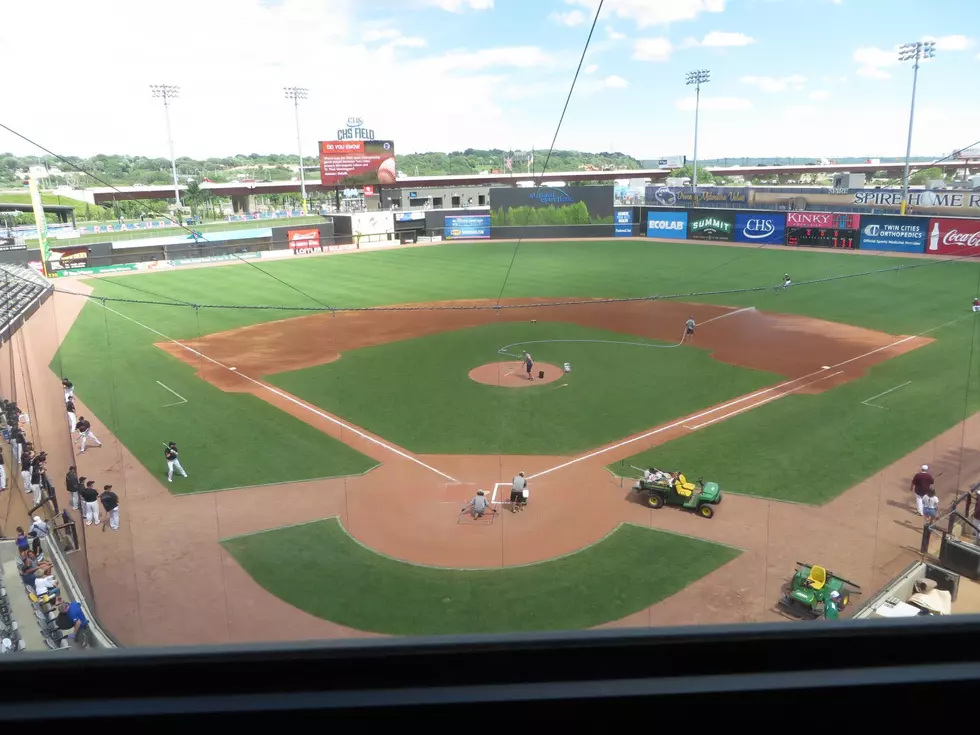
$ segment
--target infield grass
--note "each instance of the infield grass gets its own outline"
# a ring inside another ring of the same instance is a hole
[[[772,248],[760,249],[634,240],[560,243],[522,242],[506,285],[504,281],[516,247],[514,243],[451,244],[306,259],[115,277],[94,282],[97,295],[130,299],[177,299],[200,304],[259,304],[321,308],[321,304],[355,307],[440,300],[509,297],[628,297],[755,288],[763,290],[685,299],[823,318],[902,335],[917,334],[961,317],[969,318],[929,334],[937,342],[873,368],[867,376],[818,396],[788,396],[656,449],[659,460],[717,480],[727,489],[819,503],[874,473],[980,408],[977,380],[968,381],[977,323],[967,310],[978,289],[979,262],[917,260]],[[77,393],[148,467],[157,468],[159,440],[178,440],[193,480],[196,465],[187,452],[199,441],[215,456],[228,449],[235,461],[215,462],[210,486],[235,486],[258,466],[269,465],[258,473],[282,481],[298,479],[299,469],[275,459],[319,450],[297,440],[307,429],[291,427],[292,419],[247,396],[229,396],[193,376],[193,371],[151,345],[160,337],[121,320],[109,321],[109,342],[101,308],[87,305],[52,368],[76,381]],[[299,315],[300,311],[212,309],[116,303],[111,307],[178,340],[256,323]],[[159,379],[184,396],[195,392],[194,412],[189,419],[162,407],[154,381]],[[909,379],[914,383],[884,398],[889,410],[866,407],[859,402]],[[789,271],[797,285],[779,293],[770,287]],[[126,365],[112,370],[112,388],[105,378],[106,365],[118,360],[123,348]],[[441,389],[433,404],[451,403],[455,396]],[[803,281],[858,275],[804,286]],[[177,386],[160,375],[173,375],[186,381]],[[587,423],[596,417],[582,412],[576,421]],[[827,468],[833,467],[837,478],[827,481]],[[573,377],[584,365],[577,357]],[[308,295],[269,277],[269,273]]]
[[[418,566],[379,555],[354,541],[335,518],[223,540],[223,546],[258,584],[277,597],[313,615],[359,630],[396,635],[483,633],[581,629],[616,620],[646,608],[674,594],[738,556],[739,552],[733,548],[628,524],[621,526],[600,542],[565,557],[527,566],[469,571]],[[283,548],[289,548],[290,563],[285,567],[281,564]]]
[[[335,362],[269,377],[270,382],[305,400],[414,452],[436,454],[564,454],[587,450],[669,420],[781,381],[777,375],[719,363],[707,351],[688,346],[682,349],[652,340],[572,324],[540,321],[536,323],[501,323],[438,334],[350,351]],[[636,344],[562,343],[532,344],[536,361],[560,365],[570,361],[573,371],[553,383],[519,389],[480,384],[467,377],[470,370],[486,363],[508,361],[513,370],[524,370],[519,360],[497,353],[506,344],[548,340],[628,341]]]

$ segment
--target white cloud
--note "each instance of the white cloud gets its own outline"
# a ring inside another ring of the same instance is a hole
[[[626,34],[617,31],[611,26],[606,26],[605,30],[609,38],[614,41],[622,40],[626,38]]]
[[[598,64],[589,64],[583,69],[583,73],[587,74],[591,74],[598,70]]]
[[[554,21],[565,26],[572,27],[585,23],[586,18],[582,11],[576,9],[566,12],[560,12],[552,13],[549,17]]]
[[[374,28],[366,30],[361,39],[366,43],[371,43],[379,41],[385,41],[381,48],[390,47],[388,48],[398,47],[421,48],[426,46],[426,40],[419,37],[410,37],[404,36],[400,30],[392,28]]]
[[[964,51],[974,47],[976,44],[975,40],[963,35],[955,34],[939,37],[927,36],[923,38],[923,41],[933,41],[936,45],[936,49],[942,51]]]
[[[603,80],[603,86],[607,88],[625,88],[629,86],[629,82],[621,77],[616,75],[610,75]]]
[[[712,31],[701,41],[701,45],[708,47],[737,47],[749,45],[755,42],[753,38],[741,33]]]
[[[637,39],[634,44],[633,59],[647,61],[667,61],[670,57],[672,50],[672,45],[668,38],[661,37]]]
[[[875,47],[863,47],[855,50],[853,58],[859,65],[857,74],[868,78],[887,79],[892,75],[884,69],[899,64],[897,49],[885,50]]]
[[[711,111],[729,111],[748,110],[753,108],[752,102],[744,98],[728,97],[708,97],[702,96],[700,100],[700,109]],[[696,104],[696,99],[695,95],[676,100],[675,106],[678,110],[685,111],[694,111]]]
[[[801,91],[807,79],[803,76],[799,75],[792,75],[784,77],[773,77],[745,76],[740,79],[742,83],[755,86],[766,92],[779,92],[784,91],[791,87],[797,91]]]
[[[435,67],[440,66],[455,72],[464,71],[480,71],[495,68],[516,68],[523,69],[551,67],[559,61],[554,56],[536,46],[519,46],[517,47],[502,47],[472,51],[455,51],[417,62]]]
[[[696,19],[701,13],[721,13],[725,10],[726,0],[606,0],[602,12],[624,19],[633,20],[640,29],[675,22]],[[598,5],[598,0],[564,0],[567,4],[590,8],[594,12]]]
[[[829,99],[831,96],[831,92],[827,90],[815,90],[808,95],[809,99],[816,101],[819,101]]]
[[[448,12],[459,13],[469,10],[473,10],[477,11],[494,9],[494,0],[421,0],[422,5],[426,6],[439,8]]]

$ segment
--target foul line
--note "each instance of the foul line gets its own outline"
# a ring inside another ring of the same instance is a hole
[[[907,381],[907,382],[892,388],[876,395],[861,402],[861,403],[870,407],[876,407],[885,410],[888,408],[870,403],[876,399],[882,397],[910,384],[913,381]]]
[[[186,398],[183,397],[171,389],[160,381],[156,381],[158,385],[159,385],[171,393],[179,399],[179,401],[174,403],[166,404],[162,407],[168,407],[172,406],[181,405],[188,402]]]
[[[696,430],[759,407],[767,403],[786,396],[798,390],[834,377],[843,373],[845,371],[838,371],[829,375],[791,389],[778,395],[772,396],[753,404],[693,426],[684,426],[690,430]]]
[[[916,335],[904,337],[889,344],[860,355],[803,376],[734,400],[722,405],[652,430],[643,434],[591,452],[530,476],[528,480],[540,477],[648,438],[727,408],[737,404],[821,374],[826,370],[835,369],[905,343],[966,318],[962,317],[929,329]]]
[[[171,338],[163,333],[109,307],[95,299],[88,297],[90,301],[115,314],[145,329],[219,367],[235,373],[250,382],[342,428],[347,430],[364,439],[420,466],[429,470],[454,483],[459,483],[459,481],[399,449],[367,434],[353,426],[337,419],[311,406],[306,404],[292,396],[246,375],[240,371],[232,371],[230,367],[180,342]]]

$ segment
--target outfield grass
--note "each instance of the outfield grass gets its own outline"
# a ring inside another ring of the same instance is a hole
[[[265,590],[310,614],[359,630],[398,635],[450,634],[582,629],[619,619],[667,598],[739,555],[737,549],[626,524],[599,542],[576,553],[555,560],[519,567],[470,571],[417,566],[380,555],[353,541],[335,518],[226,540],[222,545]],[[289,564],[282,565],[282,550],[289,548]]]
[[[536,323],[501,323],[427,336],[350,351],[336,362],[272,376],[269,380],[285,390],[414,452],[446,454],[563,454],[583,451],[781,381],[777,375],[724,364],[712,359],[709,352],[692,347],[673,349],[665,343],[572,324],[540,321]],[[543,339],[628,341],[658,348],[616,344],[561,343],[532,345],[535,360],[560,365],[570,361],[574,370],[557,382],[521,390],[480,384],[467,377],[470,370],[483,364],[508,360],[518,369],[520,361],[500,355],[497,350],[510,344]]]
[[[699,244],[620,240],[564,243],[523,243],[501,294],[515,248],[513,243],[450,244],[260,264],[262,269],[330,305],[356,306],[470,298],[598,296],[629,297],[773,285],[788,271],[796,283],[906,265],[914,268],[790,288],[687,299],[817,317],[900,334],[916,334],[964,315],[978,288],[979,262],[941,262],[784,249],[733,248]],[[969,319],[931,334],[937,343],[874,368],[868,376],[819,396],[790,396],[665,445],[679,453],[665,459],[698,474],[712,475],[731,490],[820,500],[870,475],[959,421],[966,410],[978,411],[976,384],[967,407],[964,402],[975,321]],[[159,294],[196,303],[319,306],[313,301],[248,264],[103,279],[93,283],[99,296],[156,300]],[[164,412],[151,390],[166,356],[150,345],[161,337],[119,320],[120,339],[127,344],[128,367],[113,371],[120,438],[132,449],[148,430],[141,426],[151,418],[178,443],[185,423]],[[246,466],[260,465],[274,457],[297,456],[292,435],[254,400],[233,396],[234,405],[225,403],[220,391],[195,379],[199,400],[193,428],[220,449],[242,440],[253,415],[272,426],[250,449],[264,459]],[[64,371],[76,381],[79,394],[103,420],[112,415],[112,391],[103,385],[104,360],[118,348],[107,349],[101,309],[87,306],[76,326],[88,337],[71,336],[63,353]],[[177,340],[294,315],[299,312],[163,307],[134,304],[109,305]],[[860,401],[910,379],[913,384],[888,397],[889,412],[858,405]],[[215,473],[240,473],[239,463],[215,464]],[[160,457],[137,452],[140,459],[156,469]],[[290,479],[291,467],[276,463],[281,481]],[[827,483],[826,468],[836,468],[841,480]]]

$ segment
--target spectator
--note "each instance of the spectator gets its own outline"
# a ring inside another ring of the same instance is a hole
[[[37,538],[42,539],[48,537],[50,534],[50,529],[48,525],[41,517],[37,515],[33,517],[33,522],[30,531],[36,534]]]
[[[31,551],[26,551],[21,554],[23,562],[23,567],[21,570],[21,576],[24,584],[34,587],[36,583],[36,576],[43,573],[50,573],[52,567],[50,563],[38,561],[36,555]]]
[[[18,551],[20,553],[29,550],[29,541],[22,527],[18,526],[16,540]]]
[[[63,602],[60,609],[68,618],[71,622],[73,631],[68,637],[85,647],[91,646],[89,623],[79,602]]]
[[[35,591],[38,597],[43,597],[47,595],[57,596],[60,592],[56,578],[50,573],[41,572],[35,575]]]
[[[106,511],[106,517],[112,530],[119,530],[119,501],[118,497],[112,490],[112,485],[106,485],[100,498],[102,504]]]
[[[70,494],[71,498],[71,506],[73,510],[79,510],[79,496],[78,494],[80,481],[77,475],[77,470],[75,466],[71,466],[66,474],[66,488]]]
[[[929,470],[929,466],[924,464],[919,471],[912,479],[910,489],[914,492],[917,511],[918,515],[922,516],[924,507],[923,500],[934,483],[934,479]]]
[[[94,481],[89,480],[86,484],[80,491],[83,508],[83,514],[85,525],[100,524],[98,506],[99,494]]]

